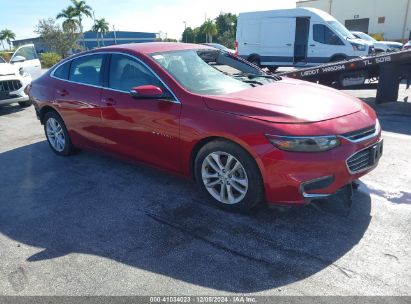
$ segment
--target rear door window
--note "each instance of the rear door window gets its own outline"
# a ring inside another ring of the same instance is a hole
[[[93,85],[97,86],[101,85],[102,71],[102,67],[103,59],[104,55],[100,54],[94,54],[96,55],[91,55],[78,58],[73,60],[71,64],[69,75],[69,80],[75,82],[83,84]]]

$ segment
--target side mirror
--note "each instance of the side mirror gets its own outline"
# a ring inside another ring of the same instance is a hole
[[[10,63],[14,64],[12,63],[18,63],[23,62],[27,59],[25,57],[21,56],[14,56],[10,62]]]
[[[135,87],[131,89],[130,93],[134,98],[141,99],[153,99],[165,97],[161,88],[153,85],[143,85],[141,86]]]

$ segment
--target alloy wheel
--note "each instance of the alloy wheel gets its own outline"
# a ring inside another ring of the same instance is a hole
[[[217,151],[218,152],[213,152],[206,156],[202,163],[201,174],[204,185],[209,193],[217,200],[222,203],[231,205],[239,203],[243,200],[247,193],[249,183],[246,172],[242,164],[235,157],[230,154],[225,152]]]
[[[47,137],[52,148],[56,150],[58,152],[62,152],[64,149],[66,144],[64,132],[62,127],[58,121],[54,118],[50,117],[47,121],[46,125],[46,129]]]

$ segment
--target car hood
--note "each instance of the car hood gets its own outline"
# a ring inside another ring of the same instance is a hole
[[[220,111],[276,123],[306,123],[323,121],[352,114],[361,111],[362,107],[362,102],[356,98],[327,87],[302,81],[286,78],[280,81],[221,96],[210,96],[204,97],[205,104],[210,110]]]
[[[8,63],[0,63],[0,76],[2,76],[15,75],[18,71],[15,66],[12,65]]]
[[[403,45],[403,44],[398,42],[392,41],[380,41],[382,42],[386,44],[386,45],[393,46],[402,47]]]
[[[348,38],[346,39],[350,42],[357,43],[365,45],[371,46],[375,45],[373,43],[364,39],[358,38]]]

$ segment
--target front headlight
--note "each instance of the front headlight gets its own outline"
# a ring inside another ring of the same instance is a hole
[[[340,145],[340,140],[335,136],[309,136],[305,137],[295,136],[283,136],[265,135],[268,139],[273,145],[279,149],[287,151],[302,152],[318,152],[330,150]]]
[[[377,117],[375,126],[376,132],[377,133],[379,133],[381,130],[381,126],[378,118]]]
[[[28,73],[21,67],[19,70],[19,74],[23,77],[27,77],[30,76],[29,73]]]
[[[354,51],[366,51],[366,45],[354,43],[351,43],[352,46]]]

